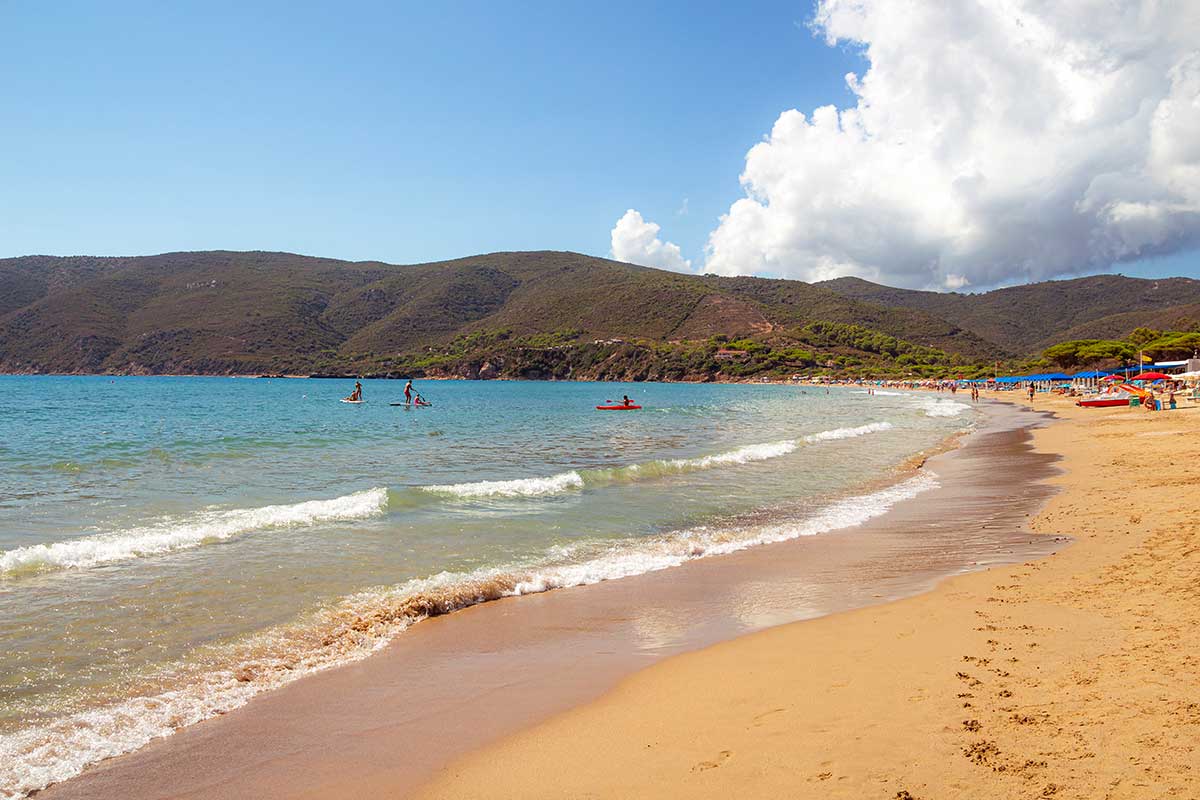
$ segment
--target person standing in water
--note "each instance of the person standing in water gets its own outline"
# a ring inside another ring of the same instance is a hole
[[[346,399],[353,402],[358,402],[362,400],[362,387],[360,381],[356,380],[354,389],[351,395]]]
[[[413,380],[409,379],[406,384],[404,388],[404,395],[406,404],[412,404],[412,394],[413,390],[412,385],[412,381]]]

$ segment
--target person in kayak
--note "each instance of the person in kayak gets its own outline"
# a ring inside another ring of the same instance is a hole
[[[350,396],[344,399],[354,402],[360,402],[362,399],[362,389],[361,382],[356,380],[355,384],[355,388]]]
[[[627,395],[623,395],[623,405],[628,407],[634,404]]]
[[[406,384],[404,388],[404,395],[406,404],[412,404],[412,396],[413,390],[412,385],[412,381],[413,380],[409,379]]]

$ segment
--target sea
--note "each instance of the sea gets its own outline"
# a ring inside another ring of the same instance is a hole
[[[21,798],[105,758],[125,753],[313,672],[364,658],[423,619],[494,599],[620,579],[774,542],[851,528],[936,485],[936,476],[912,465],[978,418],[967,400],[945,394],[771,385],[465,381],[416,382],[429,407],[404,407],[401,381],[363,381],[365,403],[342,403],[353,381],[267,378],[2,376],[0,380],[0,798]],[[626,394],[642,410],[597,411]]]

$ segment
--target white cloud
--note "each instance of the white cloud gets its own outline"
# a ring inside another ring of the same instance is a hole
[[[658,224],[644,220],[640,213],[630,208],[617,222],[611,232],[611,244],[613,257],[620,261],[682,272],[691,271],[691,261],[683,258],[679,246],[670,242],[663,242],[657,237],[661,229]]]
[[[767,273],[812,280],[852,274],[896,285],[938,288],[987,285],[1109,267],[1115,262],[1177,251],[1200,244],[1200,3],[1195,0],[1054,0],[966,0],[954,3],[902,3],[891,0],[821,0],[813,26],[831,44],[861,45],[870,66],[862,76],[846,76],[859,101],[853,108],[821,107],[808,116],[792,109],[780,115],[768,137],[749,151],[741,180],[747,196],[735,202],[708,239],[706,271],[728,274]]]

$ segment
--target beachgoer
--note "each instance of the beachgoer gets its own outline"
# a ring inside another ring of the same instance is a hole
[[[634,405],[630,399],[627,395],[623,395],[623,404],[626,406]]]
[[[413,391],[411,378],[407,382],[404,388],[404,395],[406,404],[410,404],[412,401],[412,395]]]
[[[357,402],[362,400],[362,389],[361,382],[356,380],[355,384],[355,388],[350,396],[345,399],[352,401]]]
[[[1168,408],[1171,410],[1175,410],[1177,407],[1175,393],[1173,389],[1168,393]]]
[[[1033,404],[1035,396],[1035,387],[1031,384],[1028,389],[1029,403]]]

